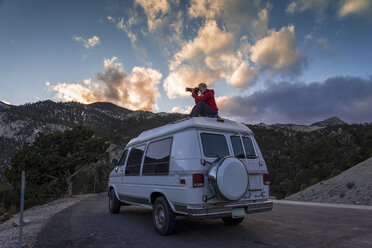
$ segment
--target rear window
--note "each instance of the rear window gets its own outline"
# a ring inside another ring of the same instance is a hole
[[[244,153],[242,143],[241,145],[241,140],[239,136],[231,136],[231,142],[233,147],[234,153],[235,156],[239,158],[244,158]],[[246,154],[248,158],[256,158],[256,156],[251,138],[247,137],[242,137]]]
[[[135,147],[131,149],[128,159],[125,171],[125,175],[139,175],[141,164],[142,159],[145,147],[146,146],[138,146],[140,147]]]
[[[148,145],[148,147],[145,158],[144,163],[142,175],[167,175],[169,171],[169,164],[171,149],[172,142],[172,138],[168,138],[163,140],[153,142]]]
[[[219,157],[221,158],[225,156],[229,155],[229,152],[226,139],[224,135],[217,134],[203,133],[201,135],[202,144],[205,158],[206,157]]]

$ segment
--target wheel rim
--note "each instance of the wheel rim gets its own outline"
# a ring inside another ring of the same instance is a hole
[[[162,228],[164,226],[165,220],[165,214],[164,210],[162,206],[157,206],[155,213],[155,221],[156,225],[158,228]]]

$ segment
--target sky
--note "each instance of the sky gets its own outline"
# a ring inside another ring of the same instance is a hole
[[[194,102],[189,93],[185,92],[185,87],[194,87],[203,82],[214,90],[220,116],[248,123],[286,123],[309,124],[335,115],[349,123],[363,123],[372,121],[372,0],[190,0],[108,0],[104,1],[0,0],[0,100],[14,105],[18,105],[49,99],[56,101],[76,101],[86,104],[99,101],[107,101],[132,110],[143,110],[155,112],[190,112]]]

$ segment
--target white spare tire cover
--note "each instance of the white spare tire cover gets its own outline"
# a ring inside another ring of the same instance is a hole
[[[246,169],[243,163],[238,159],[234,157],[225,157],[217,166],[216,170],[215,181],[215,186],[217,186],[220,194],[221,195],[228,200],[235,201],[241,199],[244,195],[247,189],[248,185],[248,177]]]

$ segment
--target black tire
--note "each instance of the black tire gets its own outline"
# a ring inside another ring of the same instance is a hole
[[[119,213],[120,209],[121,203],[117,198],[115,194],[115,192],[113,188],[110,190],[109,199],[109,209],[110,213],[115,214]]]
[[[153,224],[156,232],[161,235],[165,236],[170,234],[174,232],[176,227],[176,217],[174,213],[168,203],[164,196],[158,197],[155,201],[153,206],[152,217]]]
[[[240,218],[225,217],[223,218],[222,219],[222,220],[225,224],[230,225],[239,225],[244,219],[244,217]]]

